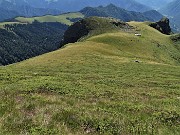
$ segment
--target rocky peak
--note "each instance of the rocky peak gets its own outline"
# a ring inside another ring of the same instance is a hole
[[[150,26],[158,30],[159,31],[164,34],[170,35],[171,34],[171,30],[169,22],[169,19],[165,17],[163,17],[160,21],[153,23],[150,24]]]

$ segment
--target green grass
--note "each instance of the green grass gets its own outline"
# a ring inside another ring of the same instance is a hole
[[[18,63],[0,68],[0,134],[38,134],[53,134],[83,134],[124,135],[138,134],[145,135],[179,135],[180,131],[180,85],[179,81],[180,77],[179,57],[179,51],[171,40],[169,36],[164,35],[142,23],[131,22],[130,24],[137,28],[134,30],[142,33],[142,37],[135,37],[132,31],[127,33],[121,31],[114,33],[108,33],[97,36],[91,37],[82,42],[67,45],[62,49],[40,56]],[[138,59],[140,63],[133,62]],[[161,47],[159,50],[159,43]]]
[[[121,51],[122,55],[127,57],[134,58],[144,61],[144,62],[148,60],[154,62],[162,63],[167,64],[175,64],[179,65],[180,61],[179,44],[174,43],[171,39],[171,36],[161,34],[161,33],[149,27],[144,23],[135,23],[135,28],[133,31],[129,32],[110,33],[106,33],[98,36],[93,37],[88,39],[88,41],[92,41],[100,43],[108,44],[115,47]],[[134,33],[139,33],[143,35],[140,37],[134,35]],[[130,25],[134,26],[134,22],[131,22]]]
[[[25,24],[34,22],[36,20],[39,22],[58,22],[63,24],[70,25],[73,23],[70,19],[83,18],[84,18],[84,15],[78,12],[76,13],[68,13],[55,16],[51,15],[42,16],[38,17],[32,17],[28,18],[24,17],[18,17],[14,19],[17,21],[13,22],[0,22],[0,28],[4,28],[4,25],[7,24]]]
[[[48,15],[40,17],[34,17],[30,18],[20,17],[15,18],[16,20],[24,23],[31,23],[35,20],[39,21],[40,22],[59,22],[64,24],[71,25],[72,23],[69,19],[79,18],[83,18],[84,16],[84,15],[78,12],[76,13],[70,13],[58,15],[59,16]]]

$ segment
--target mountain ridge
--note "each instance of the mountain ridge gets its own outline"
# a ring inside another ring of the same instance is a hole
[[[3,17],[0,16],[0,19],[1,21],[12,18],[12,17],[21,16],[29,17],[36,16],[40,16],[49,14],[56,15],[62,13],[61,11],[54,9],[37,8],[31,6],[27,4],[21,4],[23,5],[18,4],[14,4],[8,1],[2,1],[0,4],[0,8],[1,8],[7,11],[7,12],[11,12],[9,11],[13,12],[10,14],[10,13],[7,15]],[[16,13],[16,15],[13,14]]]
[[[128,2],[125,0],[118,0],[120,1],[114,0],[102,0],[104,1],[96,0],[90,0],[92,1],[87,0],[83,0],[83,3],[82,0],[54,0],[56,1],[52,0],[49,1],[45,0],[14,0],[8,0],[9,2],[14,3],[16,4],[14,5],[27,5],[27,4],[33,7],[40,8],[58,9],[59,10],[65,12],[71,12],[78,11],[85,7],[90,6],[96,7],[97,6],[103,5],[103,6],[107,5],[111,3],[116,4],[116,5],[124,8],[128,10],[143,12],[149,10],[150,8],[137,2],[133,0],[128,0]],[[3,1],[7,1],[5,0],[0,0]],[[74,6],[75,5],[77,6]]]
[[[162,15],[158,12],[154,10],[151,10],[143,13],[132,11],[128,11],[119,7],[118,7],[113,4],[110,4],[106,6],[92,7],[87,7],[81,10],[80,12],[86,16],[86,17],[93,16],[107,17],[111,17],[119,19],[123,21],[157,21],[159,20],[164,16]]]
[[[20,15],[18,12],[10,10],[6,10],[6,9],[0,7],[0,11],[1,13],[0,17],[0,21],[5,21],[3,20],[10,19],[16,17]]]

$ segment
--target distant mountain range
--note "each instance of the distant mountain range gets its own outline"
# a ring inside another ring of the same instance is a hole
[[[173,1],[174,0],[135,0],[138,2],[142,4],[147,5],[154,9],[159,9],[164,6]]]
[[[125,9],[131,11],[143,12],[151,9],[150,8],[150,7],[144,5],[139,3],[134,0],[127,0],[129,1],[125,0],[82,0],[84,1],[80,0],[56,0],[58,1],[49,3],[49,7],[52,8],[58,8],[62,10],[63,12],[65,7],[66,11],[71,10],[69,11],[74,11],[79,10],[85,7],[90,6],[94,7],[102,5],[103,6],[105,6],[111,3],[117,6]],[[75,5],[77,6],[74,6]]]
[[[5,10],[7,9],[0,8],[0,21],[6,20],[6,19],[15,17],[20,15],[18,12],[10,10]]]
[[[172,23],[172,27],[178,31],[179,33],[180,31],[180,0],[176,0],[172,2],[160,9],[159,11],[163,14],[167,16],[169,16],[167,17],[171,19],[170,20],[173,24]]]
[[[13,2],[4,0],[1,0],[0,3],[0,9],[1,13],[0,17],[0,21],[18,16],[27,16],[25,17],[40,16],[49,14],[56,15],[61,13],[63,13],[58,10],[54,9],[37,8],[36,8],[24,3],[25,4],[20,3],[18,0]],[[15,3],[15,2],[19,2],[19,3]]]
[[[146,6],[142,4],[141,4],[134,0],[0,0],[0,3],[7,2],[7,1],[12,4],[17,6],[28,5],[32,7],[40,8],[57,9],[64,12],[77,11],[78,11],[85,7],[90,6],[94,7],[102,5],[105,6],[111,3],[116,5],[127,10],[134,11],[142,12],[150,10],[150,7]]]
[[[97,6],[95,5],[102,5],[97,9],[97,8],[91,9],[91,17],[92,15],[92,10],[98,10],[94,15],[99,16],[109,16],[121,19],[125,21],[129,21],[132,20],[137,21],[141,21],[148,20],[155,21],[160,19],[159,14],[155,13],[155,11],[153,11],[153,13],[148,10],[152,9],[139,3],[134,0],[127,0],[129,1],[123,0],[102,0],[104,1],[96,0],[90,0],[92,1],[86,0],[54,0],[35,0],[0,0],[0,10],[2,10],[2,14],[0,17],[0,21],[18,16],[23,16],[28,17],[37,16],[48,15],[46,14],[56,15],[61,13],[60,11],[66,12],[69,11],[77,11],[81,10],[81,12],[86,12],[86,15],[88,9],[80,10],[88,6],[95,7]],[[110,4],[108,3],[113,3],[115,5],[120,7],[118,8],[114,6],[106,6]],[[155,14],[156,17],[156,15],[158,16],[154,19],[153,20],[151,14]],[[144,12],[147,11],[149,12],[145,15],[141,13],[136,13],[139,12]],[[104,8],[103,9],[103,5],[108,7]],[[135,12],[130,12],[128,11],[137,11]],[[78,6],[73,6],[76,5]]]
[[[121,19],[123,18],[124,21],[134,20],[137,21],[143,21],[145,20],[156,21],[160,19],[163,16],[156,11],[151,9],[154,8],[160,8],[161,6],[165,6],[159,10],[163,15],[167,15],[170,19],[171,25],[176,31],[180,31],[180,11],[179,9],[180,5],[180,1],[176,0],[166,6],[163,5],[168,4],[166,3],[173,1],[171,0],[150,0],[152,1],[146,0],[92,0],[0,0],[0,9],[1,13],[0,17],[0,21],[18,16],[32,17],[33,16],[41,16],[49,14],[54,15],[56,15],[65,12],[75,12],[80,11],[86,13],[86,15],[90,14],[92,16],[93,14],[99,16],[110,16],[115,17]],[[105,7],[111,3],[115,5],[120,8],[122,8],[126,10],[119,9],[115,10],[116,9],[112,9],[113,12],[108,11],[108,13],[107,14],[107,9],[101,8],[93,8],[95,7],[100,6]],[[91,14],[87,12],[91,8],[82,9],[86,7],[93,7],[91,10]],[[136,11],[134,12],[129,12],[130,11]],[[118,13],[121,11],[123,13]],[[136,12],[141,12],[139,13]]]
[[[147,11],[143,13],[132,11],[128,11],[119,7],[116,6],[112,4],[110,4],[104,7],[102,6],[96,7],[87,7],[81,10],[80,12],[86,16],[87,17],[93,16],[106,17],[111,17],[119,19],[126,22],[129,21],[158,21],[164,16],[162,15],[158,12],[154,10]]]
[[[172,16],[176,16],[180,14],[180,0],[176,0],[172,2],[160,9],[161,12],[167,15]]]

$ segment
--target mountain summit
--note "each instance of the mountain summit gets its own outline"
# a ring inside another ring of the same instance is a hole
[[[9,2],[13,4],[14,5],[20,6],[23,5],[28,5],[32,7],[40,8],[57,9],[64,12],[75,11],[81,10],[83,8],[89,6],[94,6],[92,7],[103,5],[103,6],[107,5],[111,3],[115,4],[115,5],[131,11],[135,11],[142,12],[149,10],[150,10],[150,7],[144,5],[139,3],[134,0],[98,0],[1,0],[0,3],[7,2]]]

